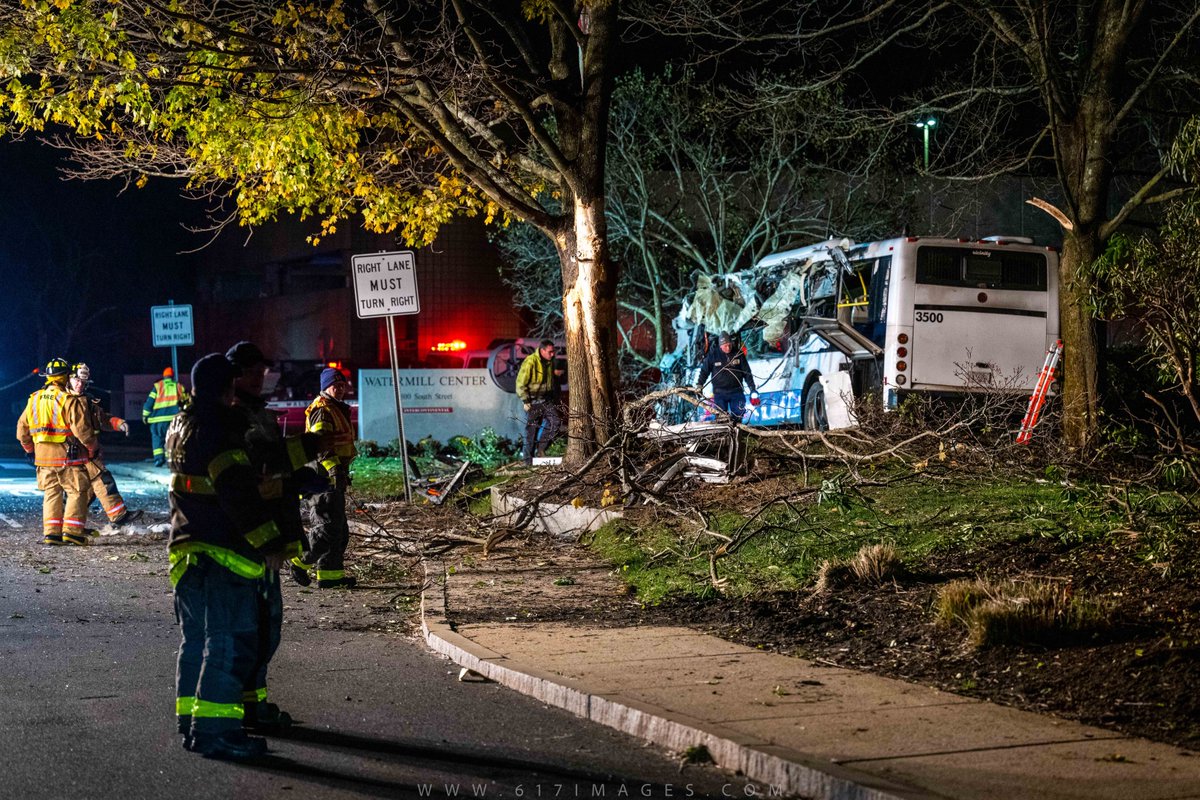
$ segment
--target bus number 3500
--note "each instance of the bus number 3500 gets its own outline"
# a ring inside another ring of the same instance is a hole
[[[914,311],[914,318],[915,322],[926,322],[939,324],[943,322],[943,314],[939,312],[921,311]]]

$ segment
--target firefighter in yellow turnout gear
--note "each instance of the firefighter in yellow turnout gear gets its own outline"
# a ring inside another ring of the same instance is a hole
[[[343,401],[350,385],[338,369],[328,368],[322,372],[320,380],[321,392],[306,411],[306,431],[325,436],[332,446],[319,452],[318,459],[328,476],[328,489],[305,498],[304,505],[305,520],[308,525],[308,549],[301,558],[292,560],[292,573],[299,583],[304,583],[310,569],[315,569],[318,588],[352,587],[356,585],[356,578],[345,574],[344,555],[350,538],[346,514],[346,491],[350,483],[349,467],[356,455],[349,406]]]
[[[45,386],[31,394],[17,425],[16,438],[37,469],[37,486],[44,492],[43,511],[44,543],[50,545],[72,544],[85,545],[88,541],[85,529],[87,507],[91,498],[86,466],[90,460],[99,456],[98,436],[90,424],[86,408],[81,398],[69,394],[66,389],[70,367],[65,360],[56,358],[49,361],[41,375],[46,378]]]
[[[144,423],[150,428],[154,466],[161,466],[165,464],[164,442],[170,422],[188,401],[188,392],[174,378],[174,370],[167,366],[163,371],[163,378],[154,384],[143,406],[142,414]]]
[[[144,514],[142,510],[129,510],[117,487],[115,479],[99,456],[88,461],[85,467],[91,492],[99,501],[109,521],[117,527],[134,522]],[[87,389],[91,382],[88,364],[78,363],[73,366],[69,381],[69,390],[72,395],[80,398],[86,408],[90,426],[95,432],[108,431],[122,432],[129,436],[129,423],[110,414],[102,406],[99,399],[87,394]]]

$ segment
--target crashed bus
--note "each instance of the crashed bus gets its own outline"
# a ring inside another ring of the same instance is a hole
[[[979,241],[924,237],[903,237],[874,242],[829,241],[767,256],[749,269],[722,275],[701,275],[674,322],[677,347],[660,365],[667,385],[692,385],[709,346],[714,348],[720,331],[738,334],[759,391],[758,405],[748,405],[744,423],[752,425],[800,424],[812,430],[853,425],[853,401],[871,396],[888,409],[894,409],[911,393],[950,395],[987,392],[1030,394],[1048,350],[1059,336],[1057,252],[1023,237],[990,237]],[[666,423],[713,419],[713,409],[681,401],[663,410]]]

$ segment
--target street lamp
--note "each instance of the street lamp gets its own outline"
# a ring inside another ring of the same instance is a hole
[[[929,165],[929,148],[930,130],[937,125],[937,121],[935,118],[931,118],[915,123],[915,126],[923,130],[924,150],[924,169],[928,173]]]

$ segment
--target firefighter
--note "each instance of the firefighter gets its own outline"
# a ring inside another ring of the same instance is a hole
[[[350,538],[346,514],[346,491],[350,483],[349,467],[356,454],[349,406],[343,401],[350,386],[341,371],[334,368],[325,368],[320,375],[320,393],[306,411],[306,431],[325,435],[328,445],[322,447],[318,459],[327,476],[328,485],[304,499],[305,520],[309,526],[308,548],[301,558],[292,560],[292,574],[302,584],[310,571],[315,569],[318,588],[355,587],[357,578],[344,573],[344,555]]]
[[[48,545],[86,545],[88,541],[85,524],[90,495],[89,482],[85,468],[89,460],[100,457],[97,433],[90,425],[86,408],[81,399],[68,393],[66,389],[70,367],[64,359],[54,358],[48,362],[41,374],[46,380],[45,386],[30,395],[25,409],[18,421],[16,432],[20,444],[36,468],[38,488],[44,491],[43,524],[44,543]]]
[[[268,408],[262,395],[268,366],[263,352],[251,342],[242,341],[230,348],[225,355],[237,372],[234,384],[233,410],[239,414],[246,429],[245,448],[258,479],[260,494],[268,505],[281,534],[280,540],[287,558],[299,557],[303,551],[304,533],[300,512],[300,486],[316,474],[307,464],[316,458],[321,437],[307,433],[284,438],[275,414]],[[293,718],[276,704],[268,701],[266,669],[280,642],[283,604],[278,572],[267,570],[260,581],[257,598],[259,627],[258,658],[243,685],[244,726],[250,730],[279,731],[290,726]],[[304,586],[310,583],[307,573],[302,573]]]
[[[154,465],[161,467],[165,464],[164,443],[167,430],[172,419],[188,401],[188,395],[184,387],[174,379],[174,371],[172,367],[166,367],[163,371],[163,378],[154,384],[144,404],[142,412],[143,422],[150,427]]]
[[[118,490],[113,476],[99,456],[88,461],[85,467],[91,492],[99,501],[110,523],[119,527],[135,522],[143,516],[143,510],[129,510]],[[111,415],[102,406],[100,400],[87,393],[87,389],[90,385],[90,368],[84,363],[78,363],[72,366],[68,387],[71,394],[81,398],[87,411],[90,428],[98,433],[107,430],[119,432],[129,435],[129,425],[127,421]]]
[[[266,740],[248,736],[243,728],[243,682],[257,660],[259,631],[257,598],[265,572],[278,570],[285,560],[281,533],[260,495],[257,476],[245,450],[246,433],[242,418],[231,409],[236,368],[221,354],[211,353],[195,363],[191,375],[195,399],[171,422],[165,444],[171,475],[169,498],[171,517],[169,557],[177,618],[182,636],[177,665],[176,688],[176,720],[185,748],[209,758],[244,760],[265,754]]]

